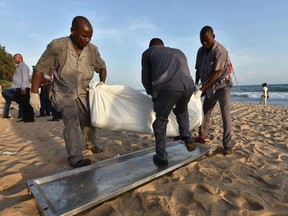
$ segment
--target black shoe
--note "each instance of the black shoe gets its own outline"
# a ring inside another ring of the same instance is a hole
[[[60,121],[60,119],[54,118],[50,119],[46,120],[48,121]]]
[[[10,116],[2,116],[3,119],[7,118],[8,119],[12,117]]]
[[[35,122],[35,120],[34,119],[30,119],[28,120],[24,120],[24,123]]]
[[[168,166],[168,160],[167,159],[165,160],[158,159],[156,155],[153,155],[153,161],[156,165],[160,167],[164,167]]]
[[[192,138],[186,137],[182,137],[181,140],[183,140],[188,151],[190,152],[195,150],[196,148],[196,146]]]
[[[222,151],[223,156],[224,155],[228,155],[233,153],[232,150],[232,148],[224,147]]]
[[[79,161],[72,165],[70,165],[74,168],[77,168],[90,165],[91,164],[91,160],[86,158],[87,159],[83,159]]]
[[[38,116],[34,116],[38,118],[39,117],[46,117],[46,115],[45,114],[41,114]]]

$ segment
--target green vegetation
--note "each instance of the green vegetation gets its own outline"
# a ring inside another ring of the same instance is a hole
[[[0,84],[2,87],[2,89],[5,89],[11,87],[12,83],[12,82],[5,80],[0,79]]]
[[[0,80],[3,87],[9,84],[10,81],[10,86],[11,84],[12,78],[16,67],[14,62],[13,57],[11,54],[6,52],[5,47],[0,45]],[[8,82],[4,82],[7,81],[9,81]]]

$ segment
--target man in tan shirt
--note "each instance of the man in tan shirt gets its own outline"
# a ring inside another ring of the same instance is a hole
[[[78,16],[73,19],[70,36],[54,40],[49,44],[36,65],[33,74],[32,80],[31,97],[30,102],[33,107],[39,107],[39,100],[38,89],[41,83],[41,79],[42,73],[53,77],[53,81],[51,85],[51,99],[52,105],[57,111],[61,113],[65,127],[63,133],[68,156],[68,162],[73,168],[85,166],[91,164],[90,160],[86,158],[84,160],[82,151],[83,141],[82,137],[78,134],[78,127],[79,123],[84,136],[84,141],[88,149],[92,149],[94,153],[100,152],[96,146],[96,128],[91,126],[89,102],[89,97],[87,88],[94,75],[94,71],[99,74],[100,85],[105,82],[107,73],[105,63],[101,57],[97,47],[90,43],[93,32],[92,26],[86,17]]]

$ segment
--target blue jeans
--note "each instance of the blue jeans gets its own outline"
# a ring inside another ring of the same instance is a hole
[[[12,101],[15,101],[19,106],[18,114],[18,118],[22,118],[23,116],[23,111],[22,104],[20,102],[19,98],[16,93],[16,89],[15,88],[11,88],[9,89],[5,89],[2,91],[2,95],[5,100],[5,105],[3,113],[3,117],[8,117],[9,115],[10,106]]]

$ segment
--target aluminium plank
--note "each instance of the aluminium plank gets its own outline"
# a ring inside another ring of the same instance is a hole
[[[42,215],[74,215],[100,204],[127,191],[137,187],[189,163],[194,161],[216,148],[214,147],[202,144],[196,144],[196,149],[191,152],[187,151],[183,141],[174,141],[167,144],[167,148],[169,164],[166,168],[156,166],[153,162],[152,158],[155,153],[155,147],[148,148],[133,152],[113,158],[97,162],[89,166],[66,171],[48,176],[30,180],[27,181],[27,190],[34,196],[38,209]]]

